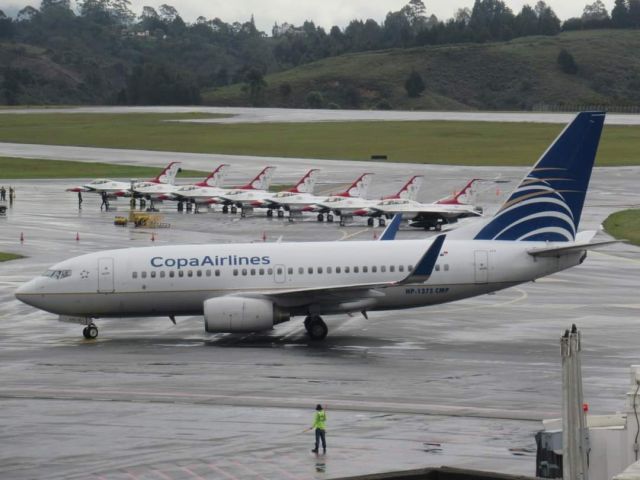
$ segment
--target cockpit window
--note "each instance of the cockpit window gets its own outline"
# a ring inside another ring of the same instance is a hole
[[[71,276],[72,272],[71,270],[47,270],[47,271],[43,273],[43,276],[58,280]]]

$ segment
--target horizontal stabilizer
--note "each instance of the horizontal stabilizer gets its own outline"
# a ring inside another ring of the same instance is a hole
[[[400,285],[412,283],[421,283],[426,281],[430,277],[438,258],[445,239],[446,235],[442,234],[435,238],[435,239],[420,260],[412,272],[404,279],[396,284]]]
[[[395,238],[399,229],[400,225],[402,221],[402,214],[396,214],[388,225],[383,232],[379,239],[380,240],[395,240]]]
[[[592,249],[608,245],[625,242],[622,240],[612,240],[608,241],[595,242],[589,243],[575,244],[568,246],[542,248],[530,249],[527,253],[535,257],[554,257]]]

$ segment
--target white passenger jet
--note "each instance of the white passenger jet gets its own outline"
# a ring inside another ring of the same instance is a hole
[[[482,208],[464,202],[470,199],[470,192],[473,186],[480,179],[473,179],[459,192],[452,196],[444,198],[433,203],[421,203],[409,198],[393,198],[371,203],[366,207],[353,211],[352,215],[369,217],[368,222],[369,226],[373,226],[373,218],[378,217],[382,226],[385,216],[392,216],[401,212],[405,218],[410,218],[410,225],[414,227],[440,231],[443,225],[452,224],[463,218],[482,216]]]
[[[176,176],[180,169],[181,162],[172,162],[166,167],[165,167],[159,175],[151,179],[140,182],[129,181],[129,182],[118,181],[107,179],[96,179],[84,185],[70,188],[66,191],[75,192],[83,192],[100,193],[105,192],[111,196],[121,196],[117,192],[131,192],[132,184],[134,188],[139,183],[166,184],[174,184]]]
[[[537,279],[582,263],[589,249],[612,242],[591,243],[594,232],[577,232],[605,116],[602,112],[585,112],[577,115],[548,149],[494,216],[471,223],[446,235],[414,240],[186,245],[148,247],[101,251],[72,258],[54,265],[42,275],[21,286],[15,294],[19,300],[36,307],[85,324],[84,336],[95,337],[99,333],[93,319],[111,317],[203,315],[206,332],[264,332],[294,316],[305,317],[304,325],[312,339],[323,339],[329,330],[320,315],[410,308],[449,302],[492,292]]]

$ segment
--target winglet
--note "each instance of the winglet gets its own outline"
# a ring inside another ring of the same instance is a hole
[[[443,234],[438,236],[437,236],[422,257],[412,272],[404,279],[398,282],[397,285],[402,285],[410,283],[422,283],[428,280],[434,268],[447,235]]]
[[[402,221],[402,213],[397,213],[399,214],[395,214],[391,222],[387,226],[380,237],[379,236],[379,240],[395,240],[396,235],[399,229],[400,225]]]

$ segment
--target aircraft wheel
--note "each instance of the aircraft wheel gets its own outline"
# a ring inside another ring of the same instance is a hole
[[[309,337],[313,340],[321,340],[325,339],[328,333],[328,328],[326,324],[319,315],[305,318],[305,327],[308,333]]]
[[[84,327],[82,332],[85,339],[89,339],[90,338],[88,332],[88,327]]]
[[[327,217],[327,222],[328,222],[332,223],[334,220],[334,216],[332,214],[328,214]]]
[[[224,214],[228,214],[229,212],[229,207],[226,205],[225,204],[222,208],[222,213]]]
[[[370,216],[367,220],[367,224],[369,227],[373,227],[374,225],[374,219],[371,217]]]
[[[280,218],[284,217],[284,211],[282,210],[278,210],[277,213],[278,218]]]
[[[317,221],[319,222],[323,222],[324,220],[324,215],[321,213],[320,212],[317,216]]]
[[[442,227],[442,224],[438,223],[435,226],[435,231],[441,231]]]
[[[384,217],[381,217],[379,220],[379,226],[381,227],[385,227],[386,225],[386,221]]]
[[[342,218],[341,217],[339,224],[342,227],[344,227],[346,224],[345,220]]]
[[[246,212],[243,210],[241,210],[240,216],[242,217],[240,218],[245,218],[246,216]]]
[[[233,206],[232,206],[230,210],[231,214],[237,214],[237,207]]]
[[[294,218],[290,216],[288,218],[289,223],[294,223]]]
[[[86,327],[87,335],[86,333],[86,338],[90,339],[94,339],[98,337],[99,332],[97,326],[93,324],[90,325]]]
[[[266,216],[269,217],[273,217],[273,211],[272,209],[268,209],[266,213]]]

